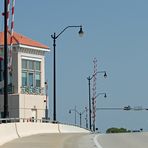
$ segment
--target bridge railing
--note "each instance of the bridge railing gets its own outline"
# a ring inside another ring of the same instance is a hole
[[[52,121],[51,120],[43,119],[39,119],[25,118],[0,118],[0,124],[4,123],[8,123],[21,122],[31,122],[44,123],[50,123],[48,122],[52,123]]]
[[[69,123],[65,123],[57,121],[56,122],[48,119],[44,119],[43,117],[43,119],[39,119],[25,118],[0,118],[0,124],[13,123],[18,123],[16,122],[24,123],[28,123],[26,122],[31,123],[54,123],[59,125],[60,123],[61,127],[63,125],[68,125],[81,128],[83,129],[90,130],[84,127],[81,127],[78,125],[73,124]]]

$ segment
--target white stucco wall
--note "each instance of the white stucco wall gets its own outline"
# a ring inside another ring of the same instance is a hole
[[[0,124],[0,145],[1,145],[14,139],[23,137],[37,134],[46,133],[90,133],[90,131],[86,130],[85,129],[72,126],[68,125],[55,124],[51,123],[36,123],[27,122],[23,123],[14,123]]]
[[[36,118],[38,119],[42,119],[42,117],[45,117],[45,110],[46,102],[43,101],[47,98],[46,97],[45,95],[32,95],[20,94],[19,96],[20,100],[19,98],[20,102],[19,104],[20,108],[20,117],[23,118],[31,118],[33,115],[33,111],[37,112],[36,113]]]
[[[46,102],[43,101],[47,98],[46,97],[45,95],[35,95],[19,94],[8,95],[8,105],[9,117],[12,118],[24,118],[31,119],[33,115],[33,109],[36,113],[36,119],[43,119],[41,118],[45,117],[45,110]],[[3,95],[0,95],[0,112],[3,112],[4,108],[3,109],[4,99]]]
[[[13,50],[12,59],[13,60],[12,65],[12,84],[14,87],[14,93],[11,95],[9,95],[8,99],[9,117],[14,118],[30,118],[34,115],[38,119],[43,119],[41,118],[45,117],[45,108],[46,102],[43,101],[46,100],[46,96],[42,94],[35,95],[31,94],[22,94],[21,90],[22,82],[22,58],[26,58],[36,60],[41,62],[41,88],[43,88],[45,89],[45,60],[44,53],[45,52],[32,49],[28,48],[30,49],[19,48],[17,45]],[[4,99],[3,95],[0,95],[0,112],[3,112],[4,108]],[[44,90],[43,90],[44,93],[46,91]]]

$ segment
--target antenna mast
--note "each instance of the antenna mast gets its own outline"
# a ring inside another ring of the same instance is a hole
[[[93,61],[94,65],[94,71],[93,76],[94,74],[93,80],[93,84],[92,93],[93,91],[92,100],[92,112],[93,116],[92,114],[93,122],[93,131],[95,131],[95,127],[96,117],[96,83],[97,77],[96,79],[97,67],[97,60],[95,57]]]

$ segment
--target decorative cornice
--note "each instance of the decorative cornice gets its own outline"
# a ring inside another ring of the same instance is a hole
[[[39,55],[43,55],[46,53],[44,52],[49,52],[50,50],[51,49],[46,49],[37,47],[29,46],[20,44],[17,44],[13,45],[13,47],[14,51],[13,49],[14,52],[19,52],[32,54]],[[0,46],[1,50],[3,47],[4,46]],[[8,47],[10,47],[9,44]]]

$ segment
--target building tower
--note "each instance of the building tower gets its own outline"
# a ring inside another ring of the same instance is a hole
[[[40,43],[18,33],[14,32],[13,34],[12,43],[12,67],[11,74],[9,71],[8,78],[9,76],[8,85],[8,94],[9,92],[8,101],[8,105],[9,117],[12,118],[16,118],[37,119],[41,119],[45,117],[46,105],[46,93],[45,78],[45,53],[49,51],[49,49],[47,46]],[[3,60],[4,59],[0,58],[0,117],[3,117],[3,108],[4,104],[3,87]],[[0,52],[1,56],[3,54],[4,46],[4,33],[0,31]],[[11,34],[12,33],[8,32],[8,46],[10,46],[10,42]]]

